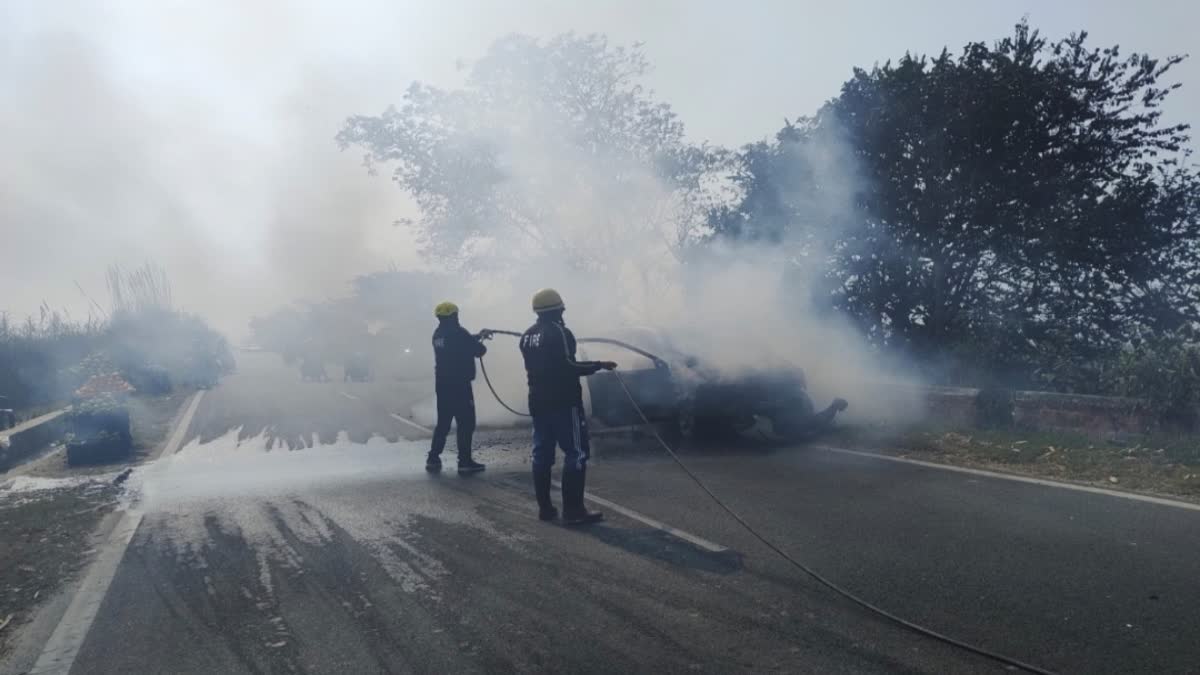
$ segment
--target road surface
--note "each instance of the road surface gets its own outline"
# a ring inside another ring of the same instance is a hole
[[[247,354],[239,370],[198,403],[186,443],[178,452],[136,472],[129,485],[139,519],[91,621],[75,640],[69,671],[74,675],[131,672],[194,673],[596,672],[1003,672],[998,665],[893,626],[836,597],[760,546],[661,454],[600,445],[588,488],[633,516],[609,511],[607,523],[579,532],[535,519],[523,432],[481,432],[486,473],[471,477],[424,473],[425,432],[397,417],[428,396],[428,381],[302,384],[274,356]],[[719,448],[684,453],[690,464],[728,504],[786,550],[872,602],[941,631],[1059,672],[1200,672],[1200,511],[805,448]]]

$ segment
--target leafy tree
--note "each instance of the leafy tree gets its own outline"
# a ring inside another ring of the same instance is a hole
[[[789,124],[773,142],[747,147],[741,155],[746,198],[737,209],[717,214],[715,228],[736,237],[773,240],[806,235],[806,202],[832,188],[807,171],[796,172],[795,154],[807,144],[845,142],[841,155],[850,158],[855,191],[825,248],[829,299],[857,320],[876,340],[928,357],[964,347],[994,371],[1036,360],[1042,350],[1056,351],[1064,344],[1082,358],[1103,353],[1133,336],[1171,329],[1197,319],[1200,276],[1199,174],[1188,164],[1187,125],[1163,125],[1160,106],[1176,85],[1159,85],[1160,79],[1183,58],[1121,57],[1119,48],[1089,49],[1085,32],[1051,43],[1022,22],[1011,36],[994,44],[970,43],[955,57],[944,51],[935,58],[910,56],[868,70],[857,70],[835,99],[803,127]]]
[[[639,82],[650,67],[640,47],[611,46],[603,36],[563,34],[544,42],[519,34],[499,39],[467,72],[463,88],[447,90],[414,81],[399,107],[389,107],[380,116],[351,116],[337,137],[342,147],[363,146],[367,166],[394,165],[393,179],[412,195],[421,213],[415,225],[425,255],[451,267],[507,266],[545,255],[554,255],[578,270],[604,267],[613,252],[631,241],[657,241],[670,248],[687,239],[704,220],[704,179],[721,160],[721,153],[685,142],[683,126],[668,105],[657,101]]]

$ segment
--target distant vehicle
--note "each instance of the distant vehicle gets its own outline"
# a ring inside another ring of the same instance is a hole
[[[305,358],[300,365],[301,381],[328,382],[330,379],[323,364],[317,359]]]
[[[705,365],[698,357],[679,351],[662,335],[651,329],[628,329],[617,334],[620,342],[644,350],[644,367],[622,368],[621,375],[638,405],[652,422],[668,424],[681,435],[708,438],[736,435],[753,429],[761,418],[768,420],[775,435],[784,440],[799,440],[819,434],[832,428],[836,415],[849,405],[844,399],[837,398],[823,410],[817,411],[808,392],[804,371],[799,368],[780,368],[750,372],[730,378]],[[601,372],[587,379],[593,415],[609,426],[622,426],[641,422],[614,373]],[[592,344],[608,342],[602,338],[580,339],[585,350]]]
[[[364,354],[359,353],[351,356],[346,359],[343,365],[343,381],[365,382],[371,380],[370,365],[368,357]]]

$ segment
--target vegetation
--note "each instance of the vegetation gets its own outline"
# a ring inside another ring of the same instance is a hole
[[[1200,448],[1193,437],[1165,434],[1153,435],[1135,442],[1121,443],[1095,441],[1079,434],[1008,429],[992,429],[967,432],[925,426],[903,429],[890,428],[846,427],[838,430],[830,442],[916,459],[1064,480],[1079,481],[1115,489],[1154,493],[1200,501]]]
[[[704,224],[705,178],[720,168],[726,153],[685,141],[683,125],[672,110],[639,83],[651,67],[639,45],[629,48],[610,45],[603,36],[564,34],[543,42],[522,34],[497,40],[482,58],[470,65],[463,89],[445,90],[416,81],[408,88],[399,107],[390,107],[378,116],[351,116],[337,137],[342,146],[362,146],[368,166],[393,165],[393,178],[411,194],[422,211],[420,220],[413,223],[426,255],[438,263],[471,272],[509,268],[550,255],[576,270],[600,269],[631,241],[661,241],[667,249],[680,247]]]
[[[1165,81],[1183,57],[1124,56],[1118,46],[1092,48],[1085,32],[1051,41],[1022,21],[1008,37],[930,56],[911,55],[868,69],[855,69],[839,94],[813,115],[787,122],[775,136],[732,153],[688,142],[674,112],[639,83],[650,67],[639,47],[614,47],[601,37],[566,34],[542,43],[526,36],[505,37],[469,68],[463,89],[449,91],[414,82],[398,108],[348,119],[337,140],[364,148],[370,168],[387,163],[422,211],[415,227],[431,260],[473,270],[547,255],[582,270],[605,265],[605,238],[628,243],[631,229],[659,231],[676,257],[713,242],[786,248],[795,269],[797,312],[810,305],[850,318],[879,350],[906,356],[942,383],[1148,396],[1181,425],[1196,424],[1195,348],[1177,336],[1200,325],[1200,174],[1190,158],[1188,125],[1163,123],[1162,107],[1179,84]],[[521,148],[534,146],[548,166],[534,168]],[[638,181],[649,177],[662,187],[647,194]],[[1003,393],[994,411],[1003,417]]]
[[[93,377],[117,373],[142,393],[156,395],[165,393],[174,387],[210,386],[235,367],[229,343],[198,317],[176,310],[170,304],[171,292],[163,270],[149,265],[130,273],[114,267],[109,274],[109,287],[113,302],[112,315],[79,323],[44,307],[41,316],[16,326],[0,313],[0,395],[7,397],[5,407],[21,409],[68,400],[79,387]]]
[[[1123,395],[1146,399],[1160,412],[1163,422],[1170,428],[1181,430],[1200,430],[1200,341],[1190,337],[1184,330],[1155,336],[1122,350],[1107,375],[1110,389]]]
[[[362,275],[351,281],[352,293],[347,297],[296,307],[283,307],[269,314],[252,318],[250,324],[254,342],[264,349],[282,354],[289,363],[304,359],[333,363],[364,362],[377,364],[391,360],[406,346],[427,344],[432,308],[438,300],[434,294],[451,286],[447,278],[437,274],[393,269]],[[414,323],[414,317],[425,319]]]
[[[831,163],[858,185],[835,217],[818,217],[828,262],[823,271],[822,299],[853,319],[877,345],[914,357],[951,381],[1103,392],[1102,363],[1116,361],[1124,346],[1200,321],[1200,219],[1197,208],[1200,174],[1187,160],[1188,125],[1162,125],[1161,106],[1175,86],[1159,82],[1182,57],[1157,60],[1138,53],[1122,59],[1119,48],[1090,49],[1084,32],[1052,43],[1023,23],[997,44],[969,43],[956,57],[945,51],[933,58],[908,55],[868,71],[857,69],[836,98],[804,124],[788,124],[772,142],[748,146],[742,153],[744,200],[715,217],[719,238],[799,242],[814,234],[812,205],[833,189],[794,158],[814,156],[813,147],[833,148]]]

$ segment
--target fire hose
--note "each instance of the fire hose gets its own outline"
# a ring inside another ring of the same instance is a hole
[[[1055,675],[1051,671],[952,637],[906,619],[864,599],[834,582],[807,565],[796,559],[763,535],[712,491],[703,480],[688,467],[662,437],[639,405],[624,379],[617,370],[612,372],[632,407],[647,426],[654,438],[672,460],[713,502],[759,542],[791,565],[838,595],[882,618],[918,634],[966,651],[1027,672],[1042,675]],[[660,358],[635,346],[616,340],[605,338],[580,338],[578,343],[601,343],[621,347],[650,359],[657,365],[664,363]],[[491,383],[482,356],[480,366],[489,390],[498,402],[511,413],[525,417],[531,417],[528,413],[516,411],[504,402]],[[521,333],[502,330],[485,330],[482,334],[499,334],[521,338]]]

